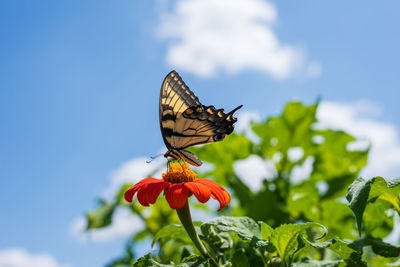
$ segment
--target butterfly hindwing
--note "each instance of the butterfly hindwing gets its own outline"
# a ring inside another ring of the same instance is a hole
[[[163,138],[168,150],[165,156],[177,159],[181,158],[192,165],[199,166],[203,163],[192,153],[183,149],[194,145],[203,144],[222,140],[225,136],[230,134],[233,130],[233,126],[237,119],[233,117],[234,112],[243,106],[240,106],[226,114],[223,109],[217,109],[213,106],[206,106],[202,105],[196,95],[187,86],[177,72],[172,71],[165,78],[161,88],[159,109],[160,107],[160,125]]]
[[[177,132],[182,133],[182,135],[175,135],[171,138],[175,148],[183,149],[195,145],[214,142],[222,140],[226,136],[233,132],[233,124],[238,120],[232,116],[234,112],[242,106],[238,107],[227,114],[221,109],[215,109],[214,106],[208,106],[200,105],[198,106],[192,107],[183,112],[182,116],[177,119],[176,128]]]

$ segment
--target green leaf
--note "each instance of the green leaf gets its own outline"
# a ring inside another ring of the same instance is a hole
[[[145,255],[137,260],[137,262],[135,262],[133,266],[138,267],[171,267],[175,265],[166,265],[160,264],[153,260],[152,257],[151,253],[149,253]]]
[[[247,240],[251,240],[255,237],[261,240],[261,232],[257,223],[252,219],[248,217],[237,217],[221,216],[208,221],[200,226],[203,233],[205,232],[209,232],[209,228],[212,227],[219,232],[228,232],[232,231],[238,234],[242,239]]]
[[[368,261],[369,266],[377,266],[394,267],[400,267],[400,259],[394,260],[392,258],[388,258],[380,256],[377,256],[369,260]]]
[[[264,122],[252,124],[252,130],[262,139],[255,149],[258,154],[264,158],[271,159],[277,155],[281,155],[280,159],[275,162],[275,167],[277,171],[277,176],[283,179],[288,180],[290,172],[294,166],[302,164],[304,160],[313,150],[312,136],[313,134],[312,124],[316,121],[315,112],[316,114],[317,105],[306,106],[299,102],[290,102],[292,103],[287,103],[283,112],[280,116],[271,117]],[[289,149],[295,147],[301,148],[303,152],[301,159],[293,163],[288,156]]]
[[[139,267],[171,267],[175,266],[182,267],[210,267],[209,261],[200,256],[188,257],[184,260],[186,261],[177,265],[169,264],[161,264],[154,260],[152,257],[151,253],[149,253],[144,256],[138,259],[138,261],[132,266]]]
[[[108,203],[103,201],[101,201],[101,206],[96,210],[95,211],[86,213],[87,223],[87,229],[94,229],[106,227],[112,223],[112,216],[116,207],[116,204],[112,203]]]
[[[400,246],[398,245],[393,245],[382,241],[382,239],[378,238],[374,238],[370,236],[367,236],[363,241],[363,245],[365,246],[370,245],[375,253],[382,256],[387,257],[398,257],[400,254]]]
[[[290,213],[294,218],[298,218],[303,215],[307,219],[311,221],[318,221],[318,216],[320,211],[318,207],[320,201],[319,198],[319,192],[317,187],[316,187],[314,182],[307,181],[297,186],[294,186],[289,189],[289,195],[287,199],[287,208]]]
[[[349,202],[349,206],[353,211],[356,217],[357,224],[360,236],[361,234],[361,225],[363,217],[364,212],[367,204],[374,201],[378,198],[386,201],[390,203],[400,215],[400,208],[399,210],[400,201],[398,196],[400,187],[399,188],[400,179],[393,180],[387,183],[382,177],[375,177],[367,181],[362,178],[357,178],[350,186],[346,197]]]
[[[390,212],[386,212],[391,208],[391,204],[388,202],[380,199],[376,199],[367,205],[363,214],[363,220],[364,228],[365,232],[375,237],[381,237],[381,238],[385,237],[392,232],[393,228],[393,212],[389,213]]]
[[[334,261],[326,260],[322,261],[318,261],[308,258],[304,258],[299,262],[294,263],[290,266],[293,267],[338,267],[344,261],[338,260]]]
[[[360,177],[359,177],[350,185],[346,198],[349,202],[349,206],[355,215],[356,217],[357,225],[359,233],[360,237],[361,235],[361,226],[363,214],[369,197],[369,193],[371,189],[371,181],[366,181]]]
[[[327,234],[326,228],[322,225],[315,223],[306,223],[302,224],[285,224],[280,226],[275,229],[271,236],[270,241],[275,247],[282,261],[288,261],[289,255],[295,251],[298,247],[298,243],[297,239],[300,234],[306,230],[315,227],[322,229],[322,234],[321,238]]]
[[[361,252],[358,246],[352,243],[346,242],[336,237],[329,240],[322,242],[310,242],[309,240],[303,239],[305,241],[313,247],[318,249],[323,248],[328,248],[333,251],[337,254],[346,262],[347,266],[367,266],[363,260],[362,261]]]
[[[279,201],[279,196],[277,191],[270,190],[269,185],[272,184],[268,181],[264,181],[264,185],[263,189],[258,192],[249,200],[245,202],[241,202],[241,207],[246,211],[246,215],[252,218],[257,221],[264,221],[273,226],[277,226],[283,222],[287,221],[287,213],[284,212],[286,208],[283,203]],[[267,205],[264,203],[275,203],[273,204]]]
[[[365,262],[362,259],[361,251],[359,247],[353,243],[346,242],[336,237],[323,242],[314,242],[307,239],[303,236],[300,237],[306,243],[312,247],[318,249],[328,248],[333,251],[345,262],[346,262],[346,266],[367,266]]]
[[[267,224],[263,222],[261,222],[261,231],[262,239],[265,240],[269,240],[269,239],[271,236],[274,230],[272,227]]]
[[[324,138],[324,142],[316,146],[316,150],[312,178],[316,180],[328,181],[339,177],[356,176],[361,169],[361,168],[365,166],[367,162],[368,150],[362,151],[349,151],[347,148],[348,144],[356,140],[353,136],[343,131],[337,131],[327,129],[329,130],[321,130],[317,133]],[[348,184],[344,184],[345,189]],[[336,188],[340,190],[340,187]],[[339,184],[338,186],[343,184]]]
[[[248,262],[248,257],[244,248],[240,248],[236,250],[235,251],[232,257],[232,261],[233,267],[250,267],[249,260]]]
[[[396,211],[400,214],[400,205],[399,194],[400,186],[399,188],[400,182],[400,178],[386,182],[384,178],[380,177],[376,177],[374,178],[373,178],[369,199],[370,200],[375,198],[379,198],[388,202],[393,206]]]
[[[172,239],[178,239],[184,241],[190,241],[187,234],[185,230],[181,225],[173,224],[164,227],[158,231],[154,237],[152,244],[152,248],[158,240],[163,239],[169,240]]]
[[[168,204],[165,198],[160,197],[155,204],[145,208],[146,213],[143,212],[144,208],[136,201],[130,206],[132,210],[140,216],[144,221],[147,227],[141,231],[134,236],[134,240],[138,241],[142,240],[146,238],[153,238],[158,231],[163,227],[175,223],[179,223],[179,220],[176,214],[175,210],[171,209]]]

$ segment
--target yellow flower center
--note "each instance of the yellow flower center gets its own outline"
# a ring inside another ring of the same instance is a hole
[[[167,182],[176,183],[191,182],[195,180],[196,178],[196,173],[189,169],[189,165],[186,163],[181,161],[179,162],[173,162],[169,164],[169,168],[167,173],[163,173],[162,176],[163,180]]]

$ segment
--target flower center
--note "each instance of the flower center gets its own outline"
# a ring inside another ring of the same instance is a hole
[[[168,172],[162,174],[162,177],[164,181],[174,183],[193,182],[196,178],[196,173],[189,169],[189,165],[187,163],[183,162],[173,162],[169,164],[169,168]]]

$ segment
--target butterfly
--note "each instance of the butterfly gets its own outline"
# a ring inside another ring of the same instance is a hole
[[[224,109],[217,109],[213,106],[208,106],[202,105],[197,96],[188,87],[176,71],[171,71],[165,78],[162,84],[161,89],[159,103],[159,118],[161,131],[164,142],[168,150],[163,156],[175,160],[181,159],[194,166],[199,166],[203,163],[193,153],[184,149],[191,146],[215,142],[222,140],[234,130],[234,123],[238,120],[232,115],[243,106],[241,105],[237,107],[228,113],[224,113]]]

